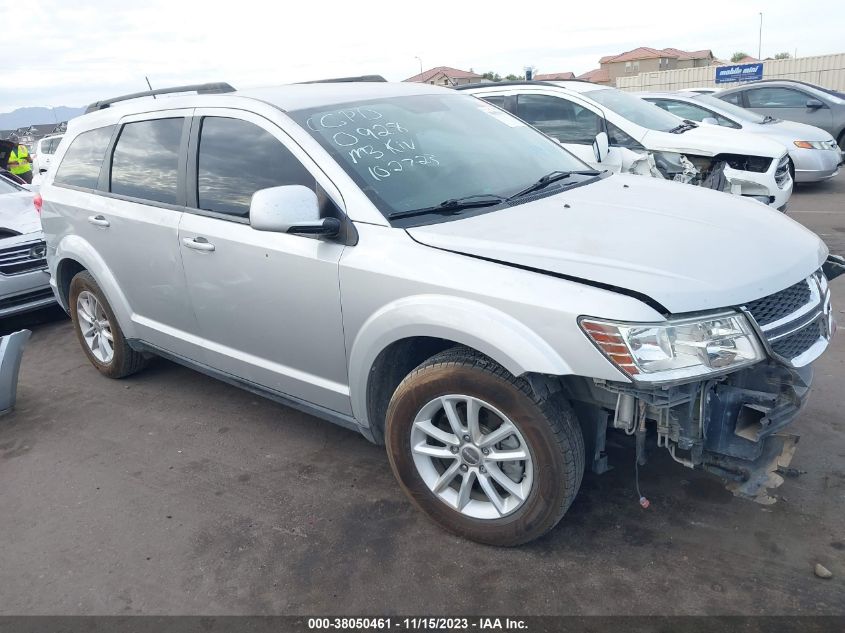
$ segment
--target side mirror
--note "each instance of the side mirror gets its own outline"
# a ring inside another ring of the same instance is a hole
[[[609,149],[609,142],[608,135],[604,132],[599,132],[596,136],[593,143],[593,150],[597,162],[600,163],[607,157]]]
[[[813,110],[819,109],[824,107],[824,103],[818,99],[814,98],[809,98],[806,103],[806,108]]]
[[[252,196],[250,207],[250,225],[255,230],[297,234],[323,235],[329,237],[337,235],[341,229],[340,221],[335,218],[321,218],[317,196],[311,189],[301,185],[289,185],[269,188],[257,191]]]
[[[701,120],[701,124],[702,123],[710,125],[719,125],[719,123],[717,119],[713,117],[705,117]]]

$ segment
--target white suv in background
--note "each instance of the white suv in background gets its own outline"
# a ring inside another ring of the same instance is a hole
[[[54,155],[64,135],[59,134],[44,137],[36,143],[33,155],[33,174],[35,178],[42,175],[48,170]]]
[[[606,433],[636,435],[636,460],[646,462],[646,447],[668,451],[679,463],[721,475],[735,493],[768,502],[767,488],[783,483],[775,471],[789,462],[798,437],[784,432],[806,401],[816,360],[826,349],[834,329],[825,265],[828,250],[818,237],[786,216],[748,200],[678,183],[594,170],[526,123],[470,95],[424,84],[346,82],[296,85],[236,92],[226,85],[194,86],[202,94],[102,102],[72,121],[41,190],[51,284],[61,305],[69,311],[82,349],[98,372],[115,379],[133,374],[156,354],[326,419],[384,444],[397,481],[413,503],[447,530],[488,544],[513,545],[535,538],[557,524],[577,494],[584,470],[607,471]]]
[[[468,85],[456,87],[514,114],[560,142],[571,152],[595,168],[646,175],[717,189],[757,200],[784,211],[793,189],[786,148],[779,143],[740,131],[716,128],[681,119],[635,96],[613,88],[580,81],[541,82],[531,81]]]

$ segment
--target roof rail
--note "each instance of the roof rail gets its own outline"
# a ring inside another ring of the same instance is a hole
[[[388,82],[382,75],[363,75],[361,76],[346,77],[334,78],[301,82],[298,83],[304,84],[327,83],[367,82]]]
[[[235,92],[235,90],[230,84],[223,82],[212,82],[214,83],[197,84],[180,86],[144,91],[120,96],[113,98],[95,102],[89,105],[86,109],[85,114],[110,107],[112,104],[124,101],[148,96],[152,96],[185,92],[195,92],[199,94],[210,94]]]

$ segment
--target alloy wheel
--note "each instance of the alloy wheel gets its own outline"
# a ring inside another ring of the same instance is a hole
[[[430,490],[442,501],[462,514],[477,519],[497,519],[513,513],[524,504],[531,491],[534,473],[530,448],[516,425],[505,415],[487,402],[471,396],[454,394],[439,397],[426,404],[416,415],[411,432],[411,447],[414,463],[418,472]]]

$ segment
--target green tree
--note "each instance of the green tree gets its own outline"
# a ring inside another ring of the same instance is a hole
[[[777,53],[774,57],[774,59],[778,60],[779,59],[791,59],[791,54],[787,52],[779,52],[781,53]]]
[[[747,53],[743,52],[739,51],[741,52],[735,52],[731,57],[731,61],[735,63],[744,58],[749,56]]]
[[[483,73],[482,77],[490,81],[498,82],[502,80],[501,76],[499,74],[492,71],[487,72]]]
[[[505,80],[509,81],[513,81],[524,80],[526,76],[522,75],[518,76],[513,74],[508,74],[510,75],[505,76]]]

